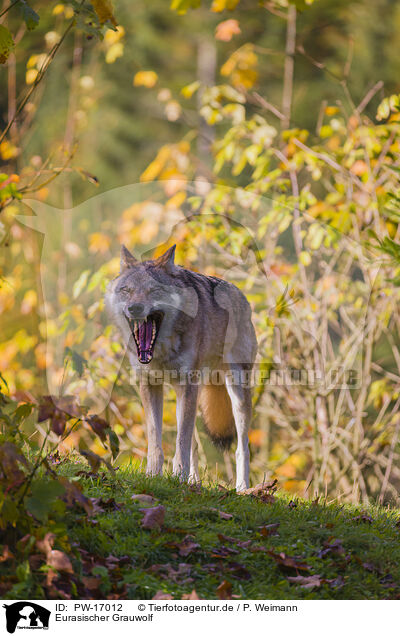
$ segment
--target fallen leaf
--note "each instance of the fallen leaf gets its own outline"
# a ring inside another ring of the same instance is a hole
[[[139,510],[145,514],[141,522],[141,526],[145,529],[149,529],[160,528],[163,524],[165,516],[165,507],[161,505],[151,508],[143,508]]]
[[[86,589],[93,591],[98,590],[99,587],[101,583],[101,578],[99,577],[89,577],[83,576],[82,579],[83,584],[84,584]]]
[[[345,583],[344,579],[340,574],[338,577],[331,579],[326,579],[325,582],[329,584],[332,588],[339,588],[343,587],[344,583]]]
[[[299,560],[295,557],[288,556],[284,552],[276,553],[272,550],[268,550],[268,554],[274,559],[278,566],[283,568],[296,570],[309,571],[310,567],[304,562]]]
[[[174,597],[172,595],[161,590],[159,590],[152,598],[152,600],[173,600]]]
[[[39,539],[36,543],[37,548],[46,555],[50,553],[52,549],[54,544],[55,536],[53,533],[50,532],[45,535],[44,539],[40,540]]]
[[[137,501],[143,503],[155,503],[157,500],[153,497],[151,495],[143,494],[136,494],[131,496],[132,501]]]
[[[59,571],[68,573],[73,574],[73,570],[71,562],[68,556],[64,552],[57,550],[51,550],[47,555],[47,562],[46,560],[47,565]]]
[[[315,587],[320,587],[325,580],[318,575],[304,576],[299,575],[295,577],[287,577],[287,580],[298,585],[303,588],[308,589],[312,589]]]
[[[215,508],[210,508],[210,510],[218,514],[220,518],[225,520],[229,520],[233,518],[233,515],[217,509]]]
[[[269,483],[264,482],[257,485],[253,487],[239,492],[238,494],[243,495],[250,495],[260,500],[264,503],[274,503],[275,501],[274,493],[276,492],[277,488],[277,479]]]
[[[338,539],[334,540],[330,539],[323,543],[323,548],[317,553],[317,557],[323,558],[329,555],[344,555],[345,551],[343,547],[342,542]]]
[[[225,542],[232,543],[243,549],[249,548],[252,544],[251,540],[242,541],[242,540],[231,537],[228,536],[221,533],[218,533],[218,538],[221,542]]]
[[[182,541],[181,543],[176,546],[178,548],[180,556],[187,556],[199,548],[200,548],[200,544],[196,543],[191,540],[191,535],[187,535]]]
[[[195,589],[194,588],[190,594],[183,594],[182,596],[182,600],[201,600],[201,597],[199,597]]]
[[[278,535],[277,529],[279,528],[280,524],[281,523],[277,522],[260,527],[259,531],[262,536],[265,537],[274,535]]]
[[[187,584],[193,582],[194,579],[189,576],[190,575],[192,566],[186,563],[179,563],[176,570],[171,564],[155,564],[149,567],[147,571],[152,573],[159,574],[163,578],[170,580],[176,583],[183,584]]]
[[[217,588],[217,595],[220,600],[228,600],[232,598],[232,587],[231,583],[226,580],[224,580]]]
[[[9,549],[8,545],[4,545],[2,554],[0,557],[0,563],[14,558],[14,556],[10,550]]]

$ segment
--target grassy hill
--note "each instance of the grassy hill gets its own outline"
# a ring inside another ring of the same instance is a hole
[[[120,468],[114,476],[106,472],[92,473],[82,463],[62,461],[56,471],[81,485],[90,505],[90,514],[74,506],[67,508],[64,520],[71,549],[66,563],[53,563],[56,571],[33,557],[17,566],[30,569],[31,590],[16,586],[3,597],[17,598],[19,588],[22,599],[29,592],[31,598],[120,598],[149,599],[154,597],[179,599],[191,597],[205,599],[230,598],[253,599],[392,599],[400,597],[400,533],[397,510],[372,506],[368,508],[334,503],[309,502],[274,491],[276,486],[268,484],[244,496],[217,485],[203,489],[179,483],[174,477],[147,478],[141,471]],[[0,563],[0,575],[7,577],[16,566],[13,559]],[[52,548],[63,548],[64,539],[54,527],[56,537],[45,538]],[[51,593],[48,578],[54,576],[57,581]]]

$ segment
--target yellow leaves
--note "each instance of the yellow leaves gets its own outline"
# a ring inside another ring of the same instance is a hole
[[[3,141],[0,145],[0,155],[3,160],[6,161],[13,158],[17,157],[19,153],[19,149],[9,141]]]
[[[400,106],[400,99],[399,95],[392,95],[384,99],[380,104],[378,108],[376,118],[378,121],[382,121],[383,119],[387,119],[391,113],[399,112]]]
[[[105,60],[107,64],[112,64],[119,58],[123,56],[124,47],[122,42],[117,42],[110,47],[106,53],[106,55]]]
[[[250,43],[247,43],[235,51],[228,59],[221,68],[221,74],[224,76],[230,76],[233,85],[237,88],[248,90],[253,87],[258,78],[258,72],[256,68],[258,62],[258,58],[254,50],[254,45]]]
[[[186,98],[187,99],[191,98],[196,91],[197,91],[200,86],[200,82],[199,81],[195,81],[190,84],[182,88],[181,91],[182,96]]]
[[[391,395],[389,385],[387,379],[381,379],[383,380],[378,380],[371,383],[369,391],[368,402],[374,404],[375,409],[380,409],[385,401],[390,400],[392,396]]]
[[[64,4],[57,4],[53,9],[52,14],[57,16],[63,14],[64,10]]]
[[[265,437],[265,433],[266,432],[261,429],[254,429],[249,431],[249,440],[250,444],[257,447],[261,447],[264,441]]]
[[[74,10],[72,6],[59,3],[53,9],[52,14],[56,16],[63,15],[67,19],[71,19],[74,15]]]
[[[115,26],[117,26],[117,22],[113,14],[113,9],[112,4],[110,0],[91,0],[91,3],[96,13],[99,20],[100,24],[104,24],[105,22],[109,21]]]
[[[30,85],[34,83],[38,75],[38,70],[33,68],[32,69],[28,69],[26,73],[25,80],[27,85]]]
[[[104,39],[104,43],[106,50],[106,55],[105,59],[107,64],[112,64],[119,58],[123,56],[124,49],[124,45],[121,39],[125,36],[125,31],[123,27],[119,26],[114,30],[110,29],[106,31]]]
[[[312,250],[318,250],[321,245],[323,239],[325,234],[323,227],[318,223],[314,223],[310,225],[307,236],[308,244]]]
[[[21,304],[21,313],[24,314],[29,314],[37,305],[37,294],[35,290],[28,290],[25,294]]]
[[[134,86],[143,86],[147,88],[151,88],[154,87],[158,80],[158,74],[154,71],[151,70],[147,71],[140,71],[135,74],[133,82]]]
[[[311,257],[309,253],[305,251],[302,251],[299,256],[299,259],[301,263],[305,266],[309,266],[310,265],[312,261]]]
[[[46,54],[35,54],[30,56],[27,62],[26,67],[28,69],[35,68],[35,67],[39,69],[43,64],[47,58]]]
[[[337,114],[341,111],[340,110],[337,106],[326,106],[325,109],[325,114],[328,116],[332,116]]]
[[[99,253],[104,254],[109,250],[111,243],[111,237],[100,232],[97,232],[90,235],[89,240],[89,251],[93,253]]]
[[[181,190],[172,196],[167,202],[166,207],[169,208],[175,208],[179,209],[183,204],[186,199],[186,192],[185,192]]]
[[[39,369],[46,369],[47,364],[46,349],[46,345],[45,343],[41,343],[36,346],[36,347],[34,351],[35,356],[36,364]],[[50,352],[48,361],[49,365],[52,363],[52,357],[50,357]]]
[[[241,31],[238,20],[234,19],[228,19],[218,24],[215,31],[215,39],[222,41],[227,42],[231,40],[233,36],[241,33]]]
[[[40,70],[44,64],[47,58],[47,54],[35,54],[30,56],[27,62],[26,67],[27,69],[25,79],[27,85],[30,85],[34,83],[37,77]]]
[[[111,46],[116,43],[120,41],[124,36],[125,34],[125,29],[121,26],[119,26],[115,29],[107,29],[104,36],[104,42],[106,46]]]
[[[227,9],[228,10],[234,10],[238,4],[240,0],[213,0],[211,7],[212,12],[221,12]]]
[[[170,155],[170,147],[166,145],[166,146],[161,147],[155,159],[153,160],[142,174],[140,178],[141,181],[152,181],[156,179],[164,166]]]
[[[185,171],[188,166],[188,155],[190,148],[189,143],[185,141],[178,144],[173,144],[162,146],[155,159],[153,160],[142,174],[140,178],[141,181],[152,181],[156,179],[167,179],[186,180]],[[171,197],[174,193],[170,192]]]

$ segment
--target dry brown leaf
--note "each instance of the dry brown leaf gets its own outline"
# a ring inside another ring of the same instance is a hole
[[[220,518],[225,520],[229,520],[233,518],[233,515],[229,513],[227,513],[216,508],[210,508],[210,510],[218,514]]]
[[[182,596],[182,600],[201,600],[201,599],[198,595],[195,589],[194,588],[190,594],[185,594]]]
[[[68,573],[73,574],[73,570],[71,562],[68,556],[64,552],[57,550],[50,550],[47,555],[47,565],[50,566],[58,571],[64,572]]]
[[[52,549],[54,544],[55,536],[53,533],[50,532],[45,535],[44,539],[40,540],[39,539],[36,543],[37,548],[46,555],[50,553]]]
[[[152,598],[152,600],[173,600],[174,597],[172,595],[161,590],[159,590]]]
[[[325,581],[325,579],[322,579],[319,575],[303,576],[300,575],[295,577],[287,577],[287,580],[298,585],[303,588],[308,589],[312,589],[315,587],[320,587]]]
[[[7,561],[8,559],[12,559],[15,557],[9,549],[8,545],[4,545],[2,554],[0,557],[0,563],[3,562]]]
[[[310,567],[304,562],[299,560],[295,557],[288,556],[284,552],[276,553],[272,550],[268,550],[268,554],[274,559],[277,565],[283,568],[306,571],[309,571]]]
[[[232,586],[230,582],[225,580],[218,586],[217,591],[217,595],[220,600],[228,600],[232,598]]]
[[[139,510],[145,514],[141,522],[141,526],[145,529],[149,529],[160,528],[163,524],[165,516],[165,507],[161,505],[151,508],[143,508]]]
[[[148,503],[153,504],[151,503],[156,503],[156,499],[150,495],[144,494],[136,494],[131,496],[131,500],[143,503]]]

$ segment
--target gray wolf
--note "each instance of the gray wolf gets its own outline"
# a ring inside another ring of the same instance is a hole
[[[225,280],[193,272],[174,263],[175,245],[157,259],[140,262],[122,245],[120,274],[109,284],[106,293],[106,307],[112,320],[118,327],[127,350],[130,364],[136,371],[144,368],[152,373],[140,373],[139,388],[146,418],[148,441],[147,474],[162,473],[163,461],[162,441],[163,387],[164,378],[174,387],[177,399],[177,427],[176,450],[173,462],[173,473],[187,479],[198,481],[197,450],[194,433],[196,413],[199,404],[204,420],[206,429],[213,442],[220,447],[229,447],[236,431],[237,439],[236,462],[236,489],[240,491],[249,487],[249,461],[248,430],[251,420],[252,400],[248,377],[255,359],[257,344],[254,328],[251,321],[251,309],[245,297],[237,287]],[[157,383],[149,379],[159,378]]]

